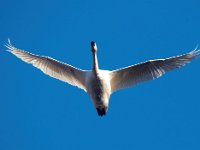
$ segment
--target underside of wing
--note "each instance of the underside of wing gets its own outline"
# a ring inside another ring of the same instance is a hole
[[[155,79],[161,76],[167,72],[177,68],[179,68],[185,65],[190,62],[195,58],[200,55],[200,50],[195,50],[186,54],[172,57],[164,59],[151,60],[143,63],[138,64],[124,68],[112,71],[111,71],[110,75],[111,81],[111,86],[112,92],[116,91],[117,90],[129,87],[137,84],[141,82]]]
[[[82,70],[79,69],[72,66],[58,61],[52,58],[44,56],[40,56],[36,55],[30,53],[16,48],[10,44],[10,42],[5,46],[7,47],[9,52],[10,52],[25,62],[31,64],[35,67],[39,69],[44,73],[54,78],[58,79],[74,86],[76,86],[86,91],[85,82],[86,71]]]

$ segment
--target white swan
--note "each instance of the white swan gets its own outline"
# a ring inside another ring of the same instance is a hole
[[[78,87],[82,89],[88,93],[96,109],[99,116],[102,116],[106,114],[109,102],[110,95],[114,92],[120,89],[126,88],[137,84],[144,81],[156,79],[167,72],[176,68],[181,67],[190,62],[195,58],[200,55],[200,50],[196,49],[186,54],[181,55],[164,59],[151,60],[124,68],[112,71],[100,70],[98,66],[97,53],[97,47],[94,41],[91,42],[91,48],[93,60],[93,66],[92,70],[88,71],[79,69],[72,66],[68,64],[63,63],[49,57],[36,55],[30,53],[22,50],[18,49],[11,45],[10,40],[6,46],[10,52],[22,60],[26,62],[31,64],[42,71],[46,74],[50,76],[70,84]]]

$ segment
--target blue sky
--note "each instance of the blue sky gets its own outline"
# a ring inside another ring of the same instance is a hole
[[[0,5],[0,66],[1,70],[0,87],[0,150],[48,150],[111,149],[131,149],[144,150],[148,149],[157,150],[186,150],[191,149],[200,150],[200,103],[199,99],[200,71],[200,59],[193,62],[182,69],[171,72],[159,79],[141,84],[115,93],[111,97],[109,110],[106,117],[99,118],[87,94],[81,90],[49,77],[5,51],[4,45],[9,37],[15,46],[36,54],[46,55],[83,69],[91,69],[91,54],[89,45],[91,40],[96,40],[98,48],[98,56],[100,68],[110,70],[128,66],[145,60],[163,58],[188,52],[200,43],[200,15],[199,10],[200,2],[196,0],[171,1],[167,0],[118,0],[114,1],[74,0],[59,0],[55,1],[49,0],[1,0]]]

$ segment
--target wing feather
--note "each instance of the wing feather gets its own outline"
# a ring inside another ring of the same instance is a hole
[[[74,86],[76,86],[86,91],[85,83],[86,71],[82,70],[79,69],[72,66],[71,65],[60,62],[52,58],[44,56],[35,55],[30,53],[16,48],[10,44],[10,42],[5,46],[7,47],[9,52],[10,52],[25,62],[31,64],[35,67],[39,69],[44,73],[54,78],[58,79]]]
[[[138,83],[146,81],[155,79],[161,76],[167,72],[177,68],[179,68],[185,65],[190,62],[194,59],[198,57],[200,54],[200,50],[195,49],[195,50],[190,52],[186,54],[181,55],[168,58],[164,59],[151,60],[138,64],[124,68],[116,70],[110,72],[110,79],[112,92],[138,84]]]

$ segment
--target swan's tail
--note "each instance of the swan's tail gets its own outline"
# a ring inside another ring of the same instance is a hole
[[[107,109],[107,107],[103,107],[99,108],[96,108],[97,112],[99,116],[103,116],[106,115]]]

